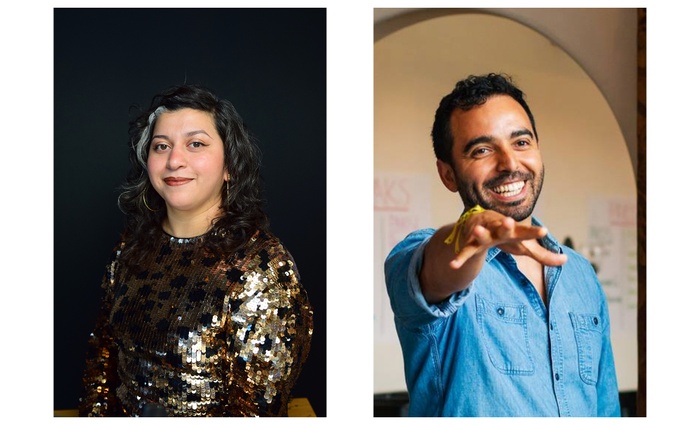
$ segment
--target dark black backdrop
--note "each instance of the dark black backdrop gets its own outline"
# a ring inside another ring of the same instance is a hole
[[[263,155],[263,177],[271,226],[296,259],[301,278],[315,309],[315,329],[311,353],[292,396],[308,397],[318,417],[326,414],[326,9],[68,9],[54,9],[54,375],[54,409],[77,408],[86,342],[96,317],[100,292],[99,286],[106,262],[122,227],[123,217],[117,206],[117,189],[127,173],[127,130],[133,104],[148,106],[153,95],[170,86],[184,82],[202,84],[233,103],[260,144]]]

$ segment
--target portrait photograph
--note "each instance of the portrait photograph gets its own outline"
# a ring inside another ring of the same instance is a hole
[[[241,8],[55,8],[53,12],[54,76],[54,189],[53,382],[54,410],[75,412],[82,397],[81,414],[128,415],[176,416],[273,416],[293,413],[326,416],[326,12],[324,8],[272,9]],[[100,379],[118,383],[108,389],[99,384]]]

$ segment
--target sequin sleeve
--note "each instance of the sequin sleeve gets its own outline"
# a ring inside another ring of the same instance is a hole
[[[227,377],[227,403],[225,414],[233,416],[286,416],[290,393],[309,351],[312,332],[312,310],[305,292],[299,281],[299,275],[293,258],[275,238],[256,244],[256,252],[248,253],[240,265],[243,290],[235,294],[229,302],[230,316],[226,362],[229,370]]]
[[[118,258],[120,251],[120,247],[115,247],[103,278],[101,287],[103,291],[102,299],[95,327],[88,339],[88,346],[86,356],[86,364],[82,380],[83,382],[82,396],[79,402],[79,416],[124,416],[116,395],[115,388],[117,381],[117,348],[111,334],[109,320],[109,313],[112,307],[114,284],[118,266]]]

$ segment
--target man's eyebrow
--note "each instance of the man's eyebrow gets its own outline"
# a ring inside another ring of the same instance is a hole
[[[478,144],[485,143],[489,143],[493,141],[495,137],[483,135],[485,136],[479,136],[469,140],[465,145],[462,152],[467,152],[474,146]],[[520,137],[526,135],[534,138],[533,132],[526,128],[516,130],[511,133],[510,137],[515,138]]]
[[[512,132],[511,134],[511,138],[516,138],[525,135],[529,136],[533,138],[534,138],[534,136],[532,132],[528,129],[526,128],[522,128],[524,129],[517,130]]]
[[[470,140],[466,143],[464,147],[463,152],[467,152],[475,145],[482,143],[487,143],[493,141],[494,138],[490,136],[479,136]]]

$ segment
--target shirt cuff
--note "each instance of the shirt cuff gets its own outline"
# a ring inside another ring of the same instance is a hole
[[[469,294],[471,285],[467,288],[461,291],[454,293],[444,300],[437,304],[428,303],[422,292],[419,278],[422,266],[423,255],[427,244],[431,238],[427,238],[416,247],[409,263],[408,284],[409,295],[422,312],[427,314],[434,318],[442,318],[450,316],[457,311],[466,300],[467,295]]]

